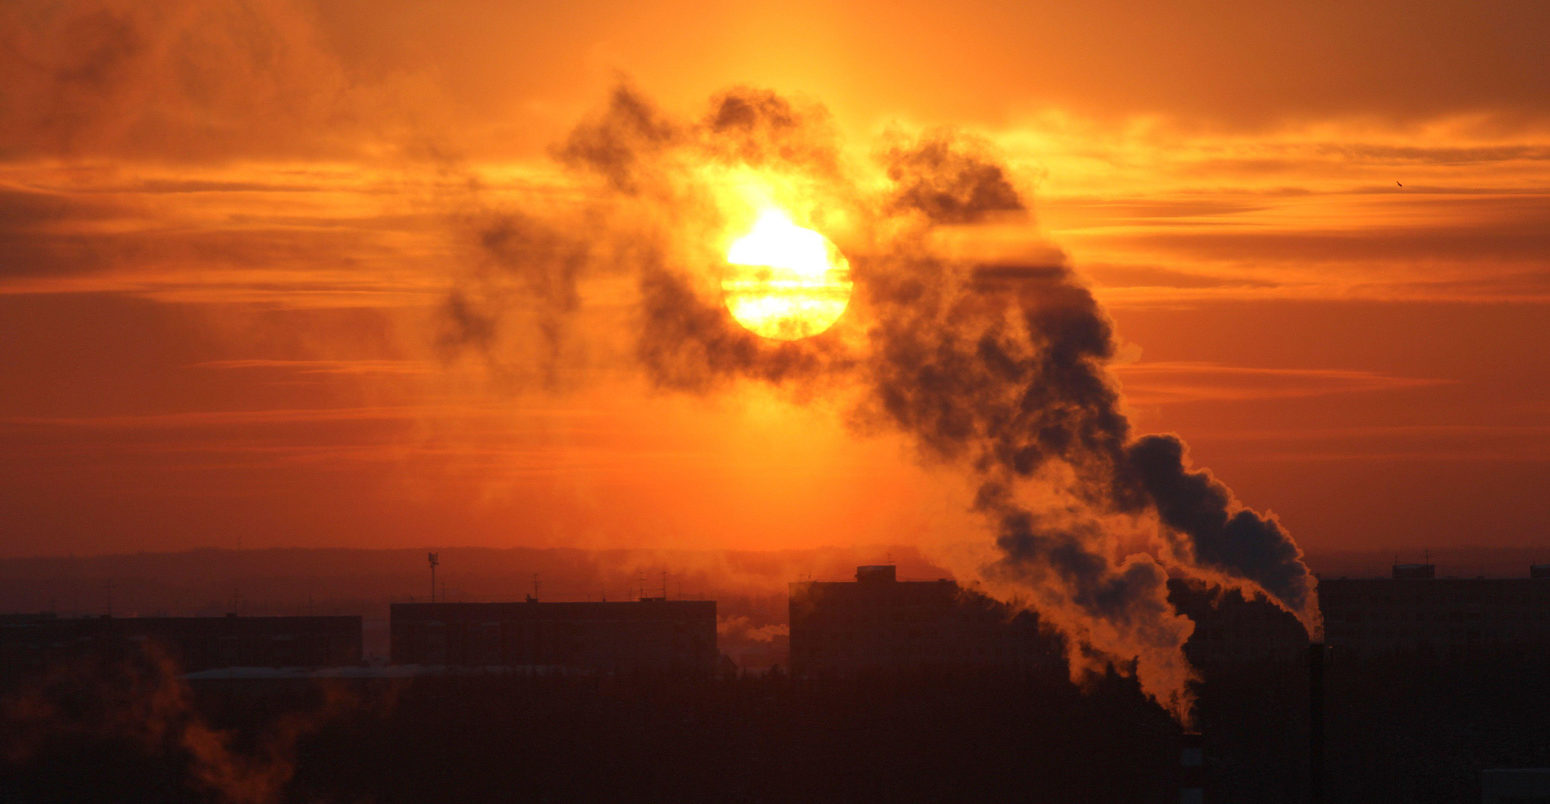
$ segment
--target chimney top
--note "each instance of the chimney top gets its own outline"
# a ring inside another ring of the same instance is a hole
[[[863,565],[856,568],[856,582],[861,583],[891,583],[897,581],[895,565]]]

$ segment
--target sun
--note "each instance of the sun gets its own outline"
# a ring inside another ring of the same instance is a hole
[[[728,311],[740,325],[763,337],[782,340],[796,340],[820,334],[830,328],[844,313],[852,292],[848,262],[828,239],[816,231],[795,225],[782,211],[771,208],[762,212],[750,231],[730,244],[726,258],[728,264],[721,283]]]

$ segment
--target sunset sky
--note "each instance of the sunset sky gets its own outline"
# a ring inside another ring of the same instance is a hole
[[[429,545],[736,548],[943,543],[973,538],[964,478],[924,461],[901,436],[854,425],[842,391],[735,381],[690,394],[657,388],[618,354],[630,311],[605,278],[581,285],[568,336],[546,352],[547,320],[495,321],[481,351],[448,347],[448,312],[474,291],[524,309],[523,292],[490,279],[516,210],[563,227],[566,244],[619,224],[597,178],[566,168],[563,145],[625,85],[669,119],[700,120],[720,93],[739,86],[773,90],[818,120],[859,182],[882,181],[881,155],[899,139],[952,129],[994,152],[1031,213],[932,232],[935,249],[967,259],[1064,259],[1093,289],[1121,340],[1113,367],[1135,433],[1176,432],[1245,505],[1274,513],[1306,551],[1376,549],[1412,557],[1441,546],[1543,547],[1550,560],[1550,3],[1185,3],[1167,11],[1135,3],[782,4],[402,2],[17,2],[0,4],[0,556],[271,546],[413,547]]]

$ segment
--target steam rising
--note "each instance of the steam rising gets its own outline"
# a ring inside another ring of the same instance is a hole
[[[850,166],[822,109],[804,109],[768,91],[737,89],[719,96],[699,124],[671,121],[630,88],[619,88],[601,113],[578,126],[554,155],[598,187],[596,203],[609,211],[610,224],[590,233],[595,249],[558,245],[551,229],[524,240],[524,227],[495,223],[484,248],[525,289],[520,306],[486,291],[475,304],[463,287],[447,306],[449,344],[489,349],[488,316],[531,317],[551,341],[584,298],[578,283],[621,275],[633,283],[627,359],[660,388],[708,394],[742,379],[767,382],[803,395],[823,392],[851,400],[851,420],[860,431],[894,430],[911,438],[924,461],[965,473],[978,489],[968,504],[985,520],[984,550],[967,570],[998,595],[1027,602],[1068,637],[1074,674],[1114,666],[1133,670],[1147,692],[1185,718],[1191,669],[1180,650],[1194,626],[1167,603],[1166,579],[1186,576],[1272,598],[1317,631],[1314,584],[1296,544],[1274,519],[1245,508],[1209,472],[1192,469],[1178,436],[1132,434],[1107,365],[1116,343],[1110,319],[1060,257],[1023,263],[978,264],[947,258],[932,247],[933,234],[946,225],[964,229],[993,217],[1027,215],[1027,205],[987,144],[949,132],[890,137],[877,166]],[[788,343],[760,339],[731,320],[716,289],[712,241],[727,217],[727,176],[763,176],[782,203],[820,228],[831,221],[852,265],[853,307],[832,331]]]
[[[235,733],[212,726],[198,710],[192,690],[180,676],[176,664],[153,645],[118,660],[85,660],[52,666],[47,673],[0,697],[0,712],[8,726],[0,743],[0,759],[12,766],[22,766],[38,754],[47,754],[74,740],[117,741],[149,756],[171,756],[184,761],[193,787],[213,801],[252,804],[282,800],[295,773],[299,742],[349,711],[365,711],[365,702],[340,686],[320,686],[321,702],[316,708],[285,713],[266,725],[246,750],[238,748]]]

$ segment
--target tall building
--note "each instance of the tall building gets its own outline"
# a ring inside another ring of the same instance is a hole
[[[0,616],[0,677],[13,678],[82,658],[111,659],[131,656],[153,646],[187,672],[229,667],[335,666],[362,662],[361,616],[279,617],[83,617],[61,618],[51,614]]]
[[[1550,566],[1536,564],[1525,578],[1437,578],[1435,564],[1395,564],[1390,578],[1321,578],[1318,590],[1328,644],[1333,655],[1361,658],[1398,655],[1422,655],[1442,659],[1462,659],[1474,656],[1517,656],[1550,660]]]
[[[894,566],[858,566],[855,582],[802,582],[790,584],[790,659],[792,672],[799,675],[847,675],[870,670],[945,670],[983,668],[1030,670],[1058,667],[1062,653],[1058,638],[1041,631],[1035,614],[1016,610],[948,580],[899,581]]]
[[[613,672],[641,671],[710,674],[717,668],[716,602],[645,598],[626,602],[549,602],[473,603],[398,603],[391,605],[391,661],[396,664],[479,666],[557,666]]]

